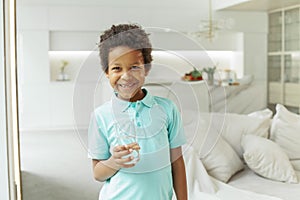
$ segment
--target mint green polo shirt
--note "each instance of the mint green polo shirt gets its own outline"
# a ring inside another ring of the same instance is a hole
[[[133,199],[138,200],[165,200],[172,199],[173,193],[173,188],[170,155],[170,149],[182,146],[186,141],[182,124],[181,116],[175,104],[168,99],[151,95],[146,89],[142,89],[146,94],[142,100],[134,102],[123,101],[115,96],[109,101],[97,108],[92,115],[88,132],[88,145],[89,157],[93,159],[102,160],[108,159],[111,155],[111,149],[116,145],[120,144],[119,135],[127,132],[134,133],[141,148],[139,152],[140,154],[140,159],[134,167],[130,168],[122,168],[113,176],[106,181],[100,192],[99,199],[104,200],[116,199],[129,200]]]

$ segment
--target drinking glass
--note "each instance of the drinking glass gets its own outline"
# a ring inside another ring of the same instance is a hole
[[[123,125],[117,124],[116,128],[117,132],[117,141],[119,145],[123,145],[127,146],[130,144],[139,142],[137,140],[137,136],[136,127],[134,121],[130,121],[130,122],[122,124]],[[134,158],[131,161],[126,163],[127,164],[137,163],[138,162],[140,157],[139,150],[140,148],[138,144],[132,147],[132,152],[128,155],[124,156],[124,158],[127,157],[131,156]]]

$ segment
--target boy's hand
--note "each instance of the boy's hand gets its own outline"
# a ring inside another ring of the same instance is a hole
[[[140,145],[139,147],[138,143],[134,142],[126,145],[119,145],[114,147],[113,150],[111,158],[115,166],[114,168],[118,170],[121,168],[130,168],[135,166],[135,163],[130,162],[133,161],[135,158],[131,155],[130,155],[134,150],[139,151],[140,149]]]

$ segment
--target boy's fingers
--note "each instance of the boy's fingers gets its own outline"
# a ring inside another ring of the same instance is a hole
[[[131,156],[128,157],[119,159],[117,159],[117,161],[118,165],[123,168],[129,168],[135,166],[135,163],[126,164],[129,162],[133,160],[135,158]]]
[[[134,142],[129,144],[116,146],[113,148],[113,151],[118,152],[131,149],[136,150],[140,150],[140,147],[138,143]]]
[[[126,145],[127,149],[140,150],[140,147],[138,143],[134,142]]]
[[[127,147],[124,145],[118,145],[120,146],[115,146],[113,149],[114,152],[118,152],[122,151],[127,150]]]
[[[124,156],[131,154],[133,150],[131,149],[125,150],[127,149],[120,151],[115,153],[114,156],[117,160],[118,159]]]

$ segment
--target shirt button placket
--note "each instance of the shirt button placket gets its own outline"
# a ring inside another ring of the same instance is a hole
[[[136,115],[137,126],[140,127],[141,127],[141,123],[139,119],[139,115],[140,116],[138,111],[140,106],[140,102],[137,102],[136,105],[136,110],[135,108],[136,113],[135,117]]]
[[[140,127],[141,127],[141,122],[137,122],[137,126]]]

